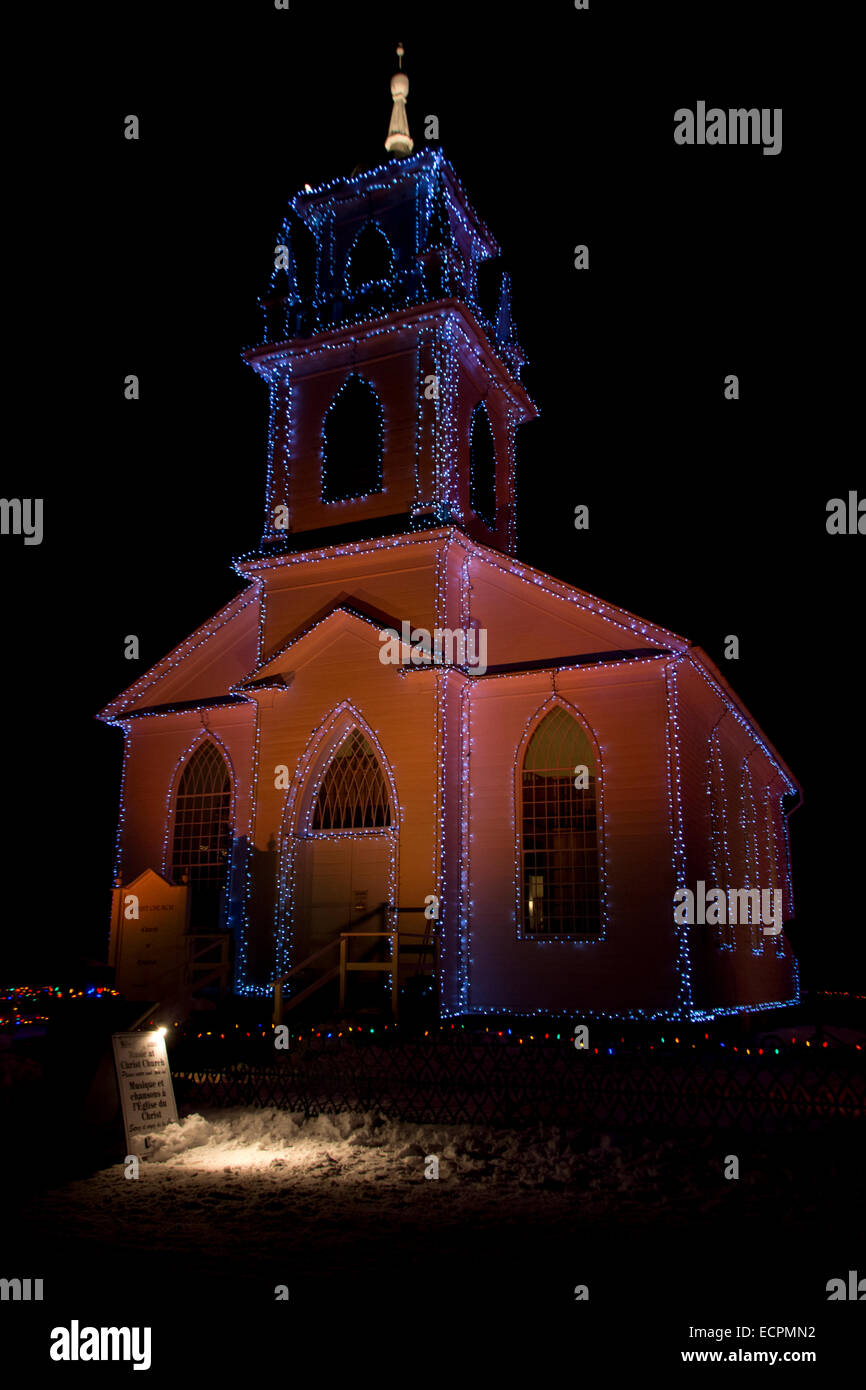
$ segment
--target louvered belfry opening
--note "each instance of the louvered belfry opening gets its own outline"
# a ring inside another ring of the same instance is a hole
[[[190,930],[215,930],[220,924],[221,895],[226,885],[231,841],[231,788],[227,765],[215,744],[207,739],[190,757],[179,780],[175,801],[172,865],[173,876],[177,881],[186,873],[190,891]]]
[[[524,932],[534,935],[599,935],[601,928],[600,859],[598,837],[595,754],[589,739],[579,723],[561,707],[556,707],[542,720],[527,746],[522,773],[522,855]],[[588,786],[575,787],[578,767],[588,768]]]
[[[314,235],[306,225],[294,212],[290,211],[287,221],[292,285],[293,294],[295,298],[303,301],[311,299],[315,291],[315,266],[317,254],[317,245]]]
[[[378,759],[371,745],[359,729],[354,729],[337,750],[325,774],[314,804],[312,828],[317,831],[385,828],[391,826],[391,814],[387,788]]]

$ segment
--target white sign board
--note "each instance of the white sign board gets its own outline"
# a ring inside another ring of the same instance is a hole
[[[126,999],[148,1001],[165,1000],[183,988],[187,959],[187,888],[170,884],[153,870],[147,869],[127,885],[113,889],[110,961],[116,968],[115,986]]]
[[[178,1119],[164,1037],[156,1031],[116,1033],[112,1039],[127,1142],[127,1153],[139,1154],[148,1146],[148,1136],[161,1130],[165,1125]]]

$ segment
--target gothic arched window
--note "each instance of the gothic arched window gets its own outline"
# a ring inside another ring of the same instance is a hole
[[[347,287],[351,292],[356,292],[369,284],[390,279],[393,266],[393,256],[390,244],[386,236],[375,222],[371,221],[366,223],[357,236],[349,254],[346,279]]]
[[[330,405],[324,423],[323,444],[322,502],[349,500],[382,490],[383,414],[381,403],[375,389],[362,377],[352,374],[343,383]]]
[[[374,749],[357,727],[348,736],[335,753],[322,781],[313,807],[312,828],[317,831],[384,828],[391,826],[391,814],[387,786]]]
[[[479,400],[473,411],[470,426],[470,505],[475,514],[492,527],[496,520],[496,459],[493,435],[489,417],[484,403]]]
[[[489,258],[479,263],[477,270],[477,301],[482,314],[488,323],[492,324],[496,318],[500,295],[503,273],[499,258]]]
[[[528,743],[523,761],[521,790],[523,926],[526,935],[599,934],[601,929],[601,882],[598,826],[596,758],[590,740],[582,727],[562,706],[556,706],[539,724]]]
[[[183,768],[175,796],[173,830],[172,873],[176,881],[186,875],[190,890],[190,925],[193,930],[212,929],[220,925],[221,896],[226,886],[231,844],[231,791],[229,773],[225,760],[214,742],[208,739],[195,750]]]

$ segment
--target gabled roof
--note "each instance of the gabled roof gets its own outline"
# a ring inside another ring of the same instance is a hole
[[[339,625],[354,630],[375,646],[383,629],[400,634],[402,620],[344,591],[307,619],[261,660],[256,660],[261,587],[269,572],[291,566],[394,548],[457,547],[470,563],[484,567],[496,582],[529,600],[541,593],[564,605],[563,616],[586,614],[588,628],[608,634],[607,646],[581,652],[570,648],[488,668],[491,677],[514,669],[542,669],[550,666],[590,664],[605,659],[651,656],[687,659],[760,746],[794,792],[800,785],[739,697],[706,653],[675,633],[472,540],[455,527],[446,527],[385,539],[379,538],[287,555],[245,555],[235,562],[235,569],[253,583],[101,710],[98,717],[111,724],[139,714],[211,704],[233,704],[253,697],[254,689],[281,682],[280,675],[312,657],[322,638],[329,639]],[[221,678],[207,686],[207,672],[221,662]],[[233,665],[238,675],[224,678]],[[189,696],[196,681],[203,688]]]
[[[513,560],[498,552],[469,541],[458,532],[465,545],[486,565],[512,579],[519,579],[588,613],[593,614],[623,631],[638,635],[651,645],[670,649],[671,653],[687,659],[729,707],[735,718],[745,727],[778,770],[793,792],[801,789],[792,773],[747,708],[703,649],[692,645],[690,641],[656,624],[652,624],[617,606],[600,601],[593,596],[529,566]]]
[[[652,646],[685,653],[691,645],[688,640],[657,624],[651,623],[614,604],[607,603],[590,594],[500,552],[470,540],[461,532],[454,532],[455,539],[480,562],[505,581],[526,588],[528,593],[536,589],[598,620],[605,625],[612,625],[625,637],[633,635]]]
[[[200,662],[200,672],[206,672],[208,666],[222,657],[230,662],[244,661],[237,648],[246,645],[254,654],[257,640],[259,605],[259,584],[253,582],[182,642],[106,705],[96,717],[108,723],[117,723],[128,713],[180,703],[188,703],[190,685],[198,674],[202,690],[191,697],[195,702],[202,703],[227,691],[229,681],[210,682],[219,688],[204,689],[208,683],[207,676],[190,670],[190,663]]]
[[[801,792],[802,788],[780,755],[719,669],[704,650],[694,645],[688,652],[689,663],[716,692],[728,706],[735,718],[751,733],[770,761],[776,765],[784,780],[789,783],[791,792]]]
[[[232,687],[232,691],[242,694],[267,685],[281,684],[278,679],[284,671],[295,670],[313,658],[323,641],[331,641],[340,629],[353,631],[372,645],[379,646],[379,633],[386,624],[379,623],[366,614],[357,612],[344,602],[330,608],[324,617],[297,629],[266,661],[253,668],[249,675]]]
[[[240,693],[270,682],[288,667],[287,657],[291,654],[293,668],[298,662],[298,654],[310,645],[314,634],[321,635],[342,623],[347,623],[352,627],[358,624],[358,630],[366,639],[374,635],[378,644],[380,632],[386,628],[400,630],[400,621],[389,616],[358,600],[341,598],[327,605],[312,618],[296,629],[264,660],[251,670],[247,676],[232,687],[233,691]]]

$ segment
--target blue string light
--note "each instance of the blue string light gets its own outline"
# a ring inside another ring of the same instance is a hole
[[[289,651],[326,623],[345,620],[332,611],[276,647],[268,640],[271,590],[287,577],[319,583],[319,570],[337,559],[393,561],[396,573],[406,551],[432,570],[434,626],[466,631],[478,620],[473,585],[483,581],[565,605],[564,613],[596,617],[635,646],[634,638],[662,651],[653,655],[472,676],[455,667],[397,669],[399,679],[432,680],[428,726],[436,766],[432,780],[430,892],[439,898],[437,970],[443,1019],[470,1014],[574,1018],[574,1013],[477,1002],[486,992],[473,963],[473,694],[488,682],[532,681],[533,706],[511,755],[513,882],[508,916],[502,926],[524,950],[583,951],[608,941],[610,923],[610,811],[605,768],[611,754],[580,708],[579,693],[561,686],[570,674],[589,682],[608,669],[642,665],[664,687],[666,788],[672,884],[685,887],[687,853],[679,681],[684,671],[696,672],[790,793],[798,788],[750,721],[685,639],[516,561],[515,454],[517,428],[538,412],[519,381],[525,358],[515,335],[508,278],[503,276],[496,314],[489,320],[478,300],[478,264],[500,252],[441,151],[430,149],[294,195],[279,237],[291,254],[289,275],[271,273],[263,342],[244,348],[243,357],[269,385],[264,529],[259,550],[237,556],[233,565],[247,589],[107,706],[100,717],[125,732],[115,873],[121,875],[131,769],[148,756],[142,733],[152,719],[172,720],[182,749],[166,787],[162,872],[169,873],[176,780],[185,761],[205,737],[217,742],[229,768],[235,834],[232,863],[247,845],[236,937],[236,992],[264,996],[268,980],[297,964],[294,934],[301,846],[336,834],[312,829],[312,806],[332,756],[352,728],[360,729],[375,751],[389,791],[392,824],[385,830],[340,832],[339,838],[358,839],[375,833],[389,840],[388,914],[396,922],[402,813],[386,737],[349,698],[339,699],[319,721],[297,756],[275,817],[261,825],[260,779],[272,775],[263,751],[275,734],[262,702],[286,697],[256,688]],[[601,931],[597,936],[526,937],[522,913],[520,777],[527,742],[541,717],[561,705],[581,724],[596,754]],[[320,456],[301,432],[299,408],[307,376],[333,372],[332,407],[354,375],[363,377],[384,404],[379,416],[382,487],[357,496],[324,501],[329,491],[323,415]],[[763,787],[760,804],[748,761],[743,760],[739,815],[746,856],[746,887],[783,869],[787,906],[794,911],[784,798]],[[699,1020],[790,1004],[800,997],[796,962],[792,963],[794,998],[709,1007],[694,1002],[689,930],[675,925],[671,906],[671,941],[676,963],[676,997],[664,1008],[580,1009],[581,1020]],[[228,635],[235,652],[246,642],[256,650],[249,672],[211,700],[172,707],[159,690],[187,660]],[[410,468],[391,474],[386,394],[379,388],[377,361],[397,351],[410,354],[416,389]],[[277,872],[270,962],[251,964],[253,869],[257,841],[275,833]],[[709,738],[706,777],[713,872],[730,878],[728,787],[717,726]],[[487,402],[496,460],[496,521],[477,515],[469,421],[479,402]],[[308,526],[374,520],[370,509],[407,516],[402,534],[290,551]],[[359,208],[378,225],[392,253],[388,272],[354,286],[351,262],[358,244]],[[324,482],[316,502],[294,496],[292,475],[321,462]],[[311,238],[312,278],[308,296],[299,272],[299,224]],[[432,377],[438,389],[426,395],[422,385]],[[752,948],[764,953],[763,934]],[[205,727],[189,729],[197,715]]]

